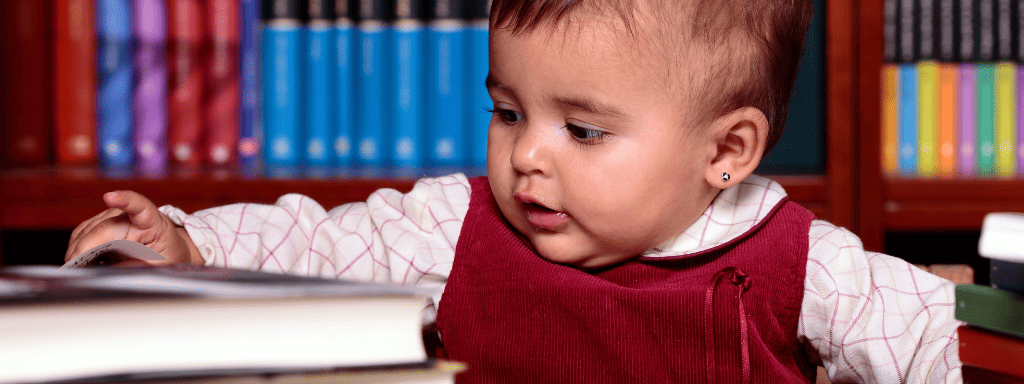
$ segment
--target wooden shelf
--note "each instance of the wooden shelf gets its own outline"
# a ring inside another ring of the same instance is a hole
[[[144,194],[158,205],[171,204],[190,212],[215,206],[241,202],[272,203],[286,193],[297,193],[307,195],[327,207],[355,201],[363,201],[374,191],[381,188],[392,188],[404,192],[411,189],[418,176],[413,175],[340,173],[327,177],[284,177],[248,176],[234,172],[210,170],[182,173],[157,178],[117,177],[104,174],[93,168],[43,168],[39,169],[6,171],[0,177],[0,229],[70,229],[105,209],[101,199],[103,193],[114,190],[128,189]],[[773,178],[782,184],[792,199],[804,205],[821,217],[827,216],[827,186],[825,176],[812,175],[808,176],[777,176]],[[443,174],[438,171],[420,173]]]
[[[883,205],[884,227],[889,230],[909,231],[956,230],[980,230],[984,216],[990,212],[1009,211],[1024,212],[1024,180],[965,179],[957,180],[886,179],[885,184],[885,197]]]

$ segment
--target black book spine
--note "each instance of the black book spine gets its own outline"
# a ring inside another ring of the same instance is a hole
[[[934,60],[936,57],[936,32],[937,32],[935,20],[936,0],[919,0],[919,8],[917,25],[918,23],[918,60]]]
[[[1011,26],[1012,20],[1012,4],[1014,0],[996,0],[996,10],[995,14],[996,22],[996,60],[1000,61],[1011,60],[1014,58],[1013,50]]]
[[[958,57],[961,62],[972,62],[977,60],[977,32],[975,19],[976,17],[976,4],[974,0],[960,0],[960,4],[958,16],[959,22],[958,39],[959,43],[958,48]]]
[[[996,37],[995,0],[978,0],[978,30],[979,34],[978,41],[978,60],[988,62],[995,60],[996,54]]]
[[[939,33],[938,45],[939,49],[939,59],[944,62],[953,62],[957,61],[957,33],[956,0],[939,0],[939,5],[937,22]]]
[[[899,13],[899,40],[900,44],[899,49],[899,61],[905,63],[914,62],[917,51],[915,43],[917,33],[915,33],[915,0],[900,0]]]
[[[884,7],[884,61],[888,63],[896,62],[900,55],[899,46],[900,44],[898,31],[899,19],[899,0],[885,0]]]
[[[1013,292],[1019,294],[1024,295],[1024,263],[1019,263],[993,259],[990,259],[990,271],[989,276],[991,285],[996,288]]]

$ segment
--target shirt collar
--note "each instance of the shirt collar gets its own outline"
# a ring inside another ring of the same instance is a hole
[[[679,256],[704,251],[729,242],[746,233],[769,215],[777,204],[788,196],[785,191],[777,182],[761,176],[751,175],[738,184],[720,192],[700,217],[683,232],[658,246],[646,252],[641,256],[650,257]]]

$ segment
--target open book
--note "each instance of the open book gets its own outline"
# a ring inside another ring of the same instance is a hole
[[[427,293],[408,287],[195,266],[62,268],[51,265],[0,268],[0,382],[40,382],[105,377],[204,377],[275,372],[302,372],[378,366],[432,365],[425,351],[422,334],[422,313],[427,304]]]

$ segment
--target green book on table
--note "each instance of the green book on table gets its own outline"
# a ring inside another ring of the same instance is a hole
[[[1024,296],[1007,291],[981,285],[958,285],[955,292],[956,298],[955,317],[960,320],[979,327],[1024,339]]]

